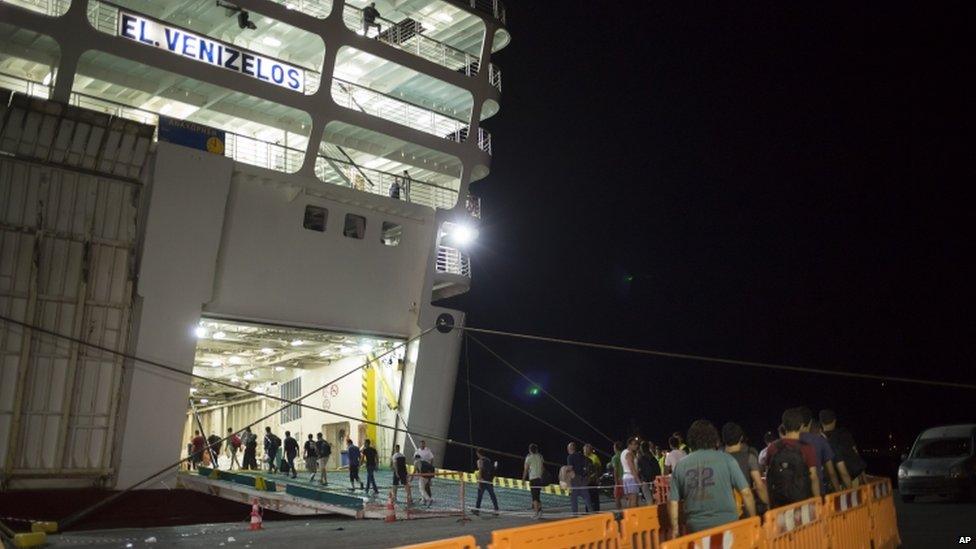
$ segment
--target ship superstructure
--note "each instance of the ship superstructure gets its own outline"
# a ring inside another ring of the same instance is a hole
[[[84,486],[127,487],[182,457],[193,430],[223,434],[275,411],[281,404],[260,394],[292,399],[317,390],[305,400],[320,411],[293,405],[254,427],[305,436],[322,431],[340,450],[345,438],[371,439],[384,456],[398,443],[409,453],[416,442],[404,429],[446,437],[460,345],[457,331],[425,331],[440,322],[463,324],[463,313],[438,307],[436,301],[468,290],[472,276],[468,244],[480,218],[480,202],[468,193],[470,183],[488,175],[492,141],[481,123],[499,111],[502,77],[490,55],[508,44],[504,6],[496,0],[282,0],[192,1],[0,0],[0,174],[0,314],[21,324],[0,321],[0,481],[5,488]],[[244,389],[181,376],[116,353],[140,357]],[[428,440],[439,462],[445,444]],[[369,367],[329,382],[375,358]]]

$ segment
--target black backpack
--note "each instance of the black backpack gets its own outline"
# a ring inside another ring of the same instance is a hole
[[[809,469],[803,456],[801,448],[805,443],[801,442],[797,445],[788,445],[781,440],[774,443],[776,451],[769,460],[769,467],[767,478],[771,507],[777,507],[800,501],[812,497],[812,490]]]
[[[494,462],[487,458],[482,458],[480,466],[481,480],[490,482],[494,480],[495,472]]]

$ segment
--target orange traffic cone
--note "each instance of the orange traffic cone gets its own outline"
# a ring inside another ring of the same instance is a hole
[[[393,493],[391,489],[388,496],[387,511],[385,522],[396,522],[396,515],[394,502],[393,497]]]
[[[262,512],[257,498],[252,499],[252,508],[250,516],[250,525],[249,530],[253,531],[256,530],[262,530]]]

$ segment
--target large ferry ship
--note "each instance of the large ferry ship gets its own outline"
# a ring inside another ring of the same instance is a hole
[[[437,301],[469,290],[472,274],[470,254],[480,215],[480,201],[469,193],[470,184],[488,175],[493,141],[481,123],[499,112],[502,74],[490,57],[509,42],[504,6],[497,0],[173,0],[0,0],[0,317],[0,487],[7,490],[82,487],[128,488],[181,459],[195,430],[223,435],[266,416],[253,430],[289,431],[300,440],[320,431],[338,448],[370,438],[383,456],[397,443],[410,453],[419,442],[404,431],[427,433],[438,465],[444,454],[460,348],[458,331],[443,328],[464,323],[463,312],[437,306]],[[309,407],[281,405],[300,396]],[[331,465],[341,466],[342,454],[336,450]]]

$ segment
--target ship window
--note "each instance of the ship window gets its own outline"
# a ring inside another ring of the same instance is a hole
[[[306,205],[303,226],[306,229],[321,232],[325,231],[328,214],[328,210],[319,206]]]
[[[347,237],[359,239],[365,238],[366,218],[362,216],[354,214],[346,214],[343,234]]]
[[[402,226],[398,224],[384,221],[382,225],[382,229],[381,240],[384,245],[389,246],[397,246],[400,242],[402,234]]]

